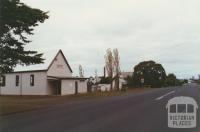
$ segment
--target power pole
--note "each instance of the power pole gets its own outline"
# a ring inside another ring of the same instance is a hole
[[[0,67],[0,96],[1,94],[1,86],[3,82],[2,75],[2,69]]]
[[[80,77],[84,77],[84,73],[83,69],[81,65],[79,65],[79,75]]]

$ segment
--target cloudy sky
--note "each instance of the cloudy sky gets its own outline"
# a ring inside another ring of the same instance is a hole
[[[58,49],[62,49],[74,72],[75,76],[78,72],[78,66],[80,63],[83,67],[86,75],[94,75],[95,68],[101,75],[104,64],[104,56],[107,48],[118,48],[120,53],[121,65],[122,71],[132,71],[133,67],[141,61],[150,60],[154,60],[163,65],[167,73],[175,73],[180,78],[188,78],[194,75],[200,74],[200,13],[200,0],[21,0],[26,4],[45,11],[49,11],[50,18],[38,26],[34,31],[35,35],[30,37],[33,42],[26,47],[28,49],[33,49],[45,53],[44,57],[49,61],[51,54],[55,53]]]

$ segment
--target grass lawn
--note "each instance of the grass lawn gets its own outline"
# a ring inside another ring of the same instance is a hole
[[[111,96],[118,96],[130,93],[137,93],[147,91],[152,89],[150,88],[135,88],[133,89],[129,89],[126,91],[125,92],[121,91],[103,92],[98,92],[83,94],[74,95],[60,96],[0,96],[0,116],[10,114],[15,113],[32,110],[37,109],[44,107],[51,106],[57,104],[61,104],[67,102],[84,100],[91,99],[106,97]]]

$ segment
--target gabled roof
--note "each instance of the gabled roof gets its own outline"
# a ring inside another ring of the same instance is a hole
[[[60,52],[63,57],[67,65],[71,72],[72,73],[73,72],[68,62],[61,49],[60,49],[54,58],[51,62],[47,69],[48,71],[49,69],[52,65],[55,59],[56,59]]]
[[[26,66],[17,65],[17,66],[14,71],[14,72],[11,73],[17,73],[28,72],[43,71],[47,71],[51,66],[53,62],[59,54],[60,52],[62,56],[63,56],[64,60],[66,63],[70,71],[73,72],[72,69],[69,64],[67,60],[62,51],[62,50],[57,51],[59,52],[55,52],[55,50],[51,51],[53,50],[49,51],[46,51],[44,55],[45,60],[43,64],[38,64],[34,65]],[[53,57],[53,61],[52,59]]]

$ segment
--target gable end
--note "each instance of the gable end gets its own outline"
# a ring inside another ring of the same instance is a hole
[[[69,64],[67,60],[62,51],[63,50],[59,50],[59,51],[54,58],[48,67],[47,70],[47,72],[52,65],[55,59],[56,59],[59,54],[60,52],[62,56],[63,56],[64,60],[68,67],[71,73],[73,73],[72,69]]]

